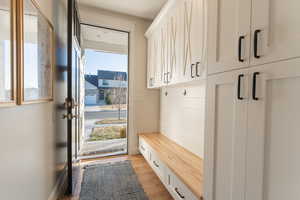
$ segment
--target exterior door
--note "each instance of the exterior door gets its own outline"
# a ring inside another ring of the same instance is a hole
[[[256,88],[252,94],[249,102],[248,117],[248,127],[249,131],[248,138],[247,171],[246,178],[247,176],[246,200],[280,200],[284,199],[293,200],[298,200],[300,195],[299,184],[300,186],[300,176],[299,172],[300,166],[300,161],[299,157],[300,147],[299,143],[300,139],[299,129],[300,115],[300,109],[299,105],[300,99],[300,72],[299,68],[300,64],[300,59],[294,59],[265,65],[251,69],[251,82]]]
[[[208,45],[208,62],[209,66],[208,72],[209,74],[231,70],[245,67],[249,65],[250,38],[250,34],[251,4],[251,0],[208,0]]]
[[[79,156],[80,146],[81,130],[80,125],[80,83],[81,55],[81,51],[76,38],[74,42],[73,61],[74,61],[72,65],[72,98],[73,120],[74,124],[72,134],[73,134],[72,141],[73,158],[75,162],[77,160]]]
[[[256,65],[266,63],[298,57],[300,56],[300,42],[299,38],[300,32],[300,28],[299,23],[300,19],[299,10],[300,6],[300,2],[296,0],[252,0],[252,40],[251,61],[251,65]]]
[[[204,199],[209,200],[243,200],[245,192],[244,188],[245,186],[246,145],[247,133],[247,113],[248,91],[248,77],[247,70],[240,71],[224,73],[219,75],[212,76],[208,78],[207,95],[206,120],[207,118],[205,144],[205,172],[204,183],[205,190]]]
[[[67,109],[67,114],[64,115],[64,117],[67,121],[68,141],[68,193],[71,194],[73,189],[72,187],[73,181],[73,171],[74,163],[77,162],[78,150],[79,144],[78,146],[79,125],[78,121],[79,117],[79,109],[78,102],[80,94],[79,91],[79,81],[80,73],[79,69],[80,63],[80,49],[79,45],[80,39],[80,25],[75,3],[75,0],[69,0],[68,3],[68,51],[67,83],[67,97],[65,101],[65,106]]]

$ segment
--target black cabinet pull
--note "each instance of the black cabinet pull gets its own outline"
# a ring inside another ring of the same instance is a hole
[[[238,56],[238,58],[240,62],[244,62],[244,59],[242,57],[242,42],[245,38],[245,36],[240,36],[239,39]]]
[[[252,92],[252,96],[253,100],[258,101],[259,99],[260,98],[256,97],[256,93],[257,81],[257,77],[260,73],[259,72],[255,72],[253,75],[253,81]]]
[[[242,100],[245,98],[241,97],[241,80],[244,76],[244,74],[240,74],[238,77],[238,83],[237,92],[237,96],[238,100]]]
[[[153,163],[158,169],[159,167],[159,165],[155,162],[157,161],[153,161]]]
[[[193,74],[193,69],[195,65],[196,64],[191,64],[191,78],[195,78],[195,76]]]
[[[258,59],[261,57],[258,55],[258,36],[261,31],[262,30],[255,30],[254,35],[254,57]]]
[[[198,70],[200,62],[197,62],[196,65],[196,76],[199,77],[200,77],[199,70],[199,68]]]
[[[181,199],[184,199],[186,197],[180,193],[177,187],[176,186],[175,191]]]

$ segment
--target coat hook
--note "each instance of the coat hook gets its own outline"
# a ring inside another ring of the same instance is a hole
[[[166,96],[168,96],[168,92],[166,90],[165,95]]]
[[[183,95],[186,96],[187,94],[187,90],[185,88]]]

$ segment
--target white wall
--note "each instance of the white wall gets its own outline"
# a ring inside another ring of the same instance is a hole
[[[202,158],[204,157],[204,136],[205,114],[205,101],[206,85],[204,82],[186,86],[176,86],[161,89],[161,109],[160,113],[161,117],[160,128],[161,132],[169,138],[185,148],[190,151]],[[186,90],[186,96],[184,96],[184,90]],[[168,95],[164,96],[167,91]]]
[[[130,45],[129,88],[129,153],[134,154],[138,153],[138,138],[137,133],[142,132],[154,132],[159,130],[159,90],[148,90],[146,85],[147,81],[146,79],[147,75],[147,43],[144,35],[151,22],[143,19],[100,9],[83,6],[79,7],[81,21],[84,23],[117,29],[121,30],[130,31]]]
[[[55,126],[56,115],[54,103],[44,103],[40,104],[25,105],[6,108],[0,108],[0,163],[0,199],[11,200],[47,200],[53,190],[56,178],[56,172],[59,171],[56,166],[56,155],[59,150],[54,144],[58,137],[65,137],[62,135],[56,136],[56,124]],[[48,18],[52,20],[52,7],[55,5],[53,0],[36,1],[40,6],[42,10]],[[65,160],[64,156],[60,160]],[[59,1],[55,1],[57,5]]]

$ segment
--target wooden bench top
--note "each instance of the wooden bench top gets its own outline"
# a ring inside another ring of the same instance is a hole
[[[168,168],[172,170],[175,175],[200,199],[202,198],[203,194],[203,159],[202,159],[196,155],[177,144],[162,134],[158,133],[140,133],[139,136],[147,142],[157,154],[162,161],[166,164]]]

